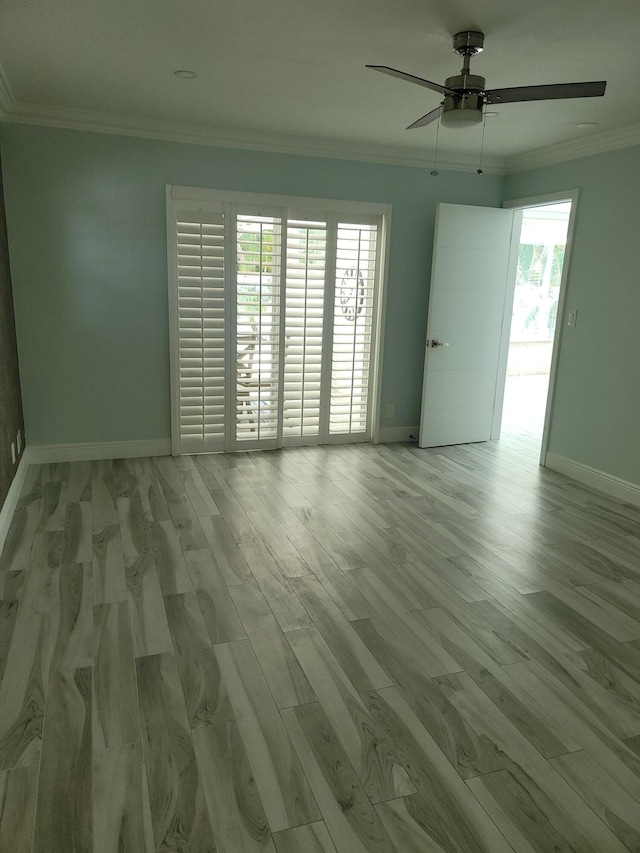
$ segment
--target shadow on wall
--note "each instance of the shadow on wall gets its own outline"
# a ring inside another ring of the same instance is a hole
[[[24,426],[20,386],[9,255],[1,164],[0,162],[0,508],[4,502],[16,472],[20,456],[24,448]]]

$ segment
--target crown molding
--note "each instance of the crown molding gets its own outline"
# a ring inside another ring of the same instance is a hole
[[[434,155],[432,150],[409,150],[403,147],[389,147],[346,142],[308,137],[298,137],[264,134],[240,130],[222,129],[206,125],[137,118],[98,112],[20,103],[13,98],[6,80],[0,72],[0,120],[8,122],[152,139],[171,142],[265,151],[269,152],[357,161],[431,169]],[[438,155],[438,170],[476,171],[478,165],[477,156],[459,155]],[[505,175],[504,158],[484,156],[483,169],[486,174]]]
[[[509,157],[505,161],[505,173],[509,175],[556,164],[614,150],[640,145],[640,122],[613,129],[592,133],[587,136],[570,140]]]
[[[21,103],[16,100],[3,70],[0,65],[0,121],[151,139],[171,142],[328,158],[430,169],[433,163],[434,153],[431,149],[410,150],[402,146],[379,146],[317,138],[286,136],[218,128],[207,125],[130,117],[99,112]],[[484,155],[483,169],[486,174],[509,175],[623,148],[640,145],[640,122],[573,139],[507,157]],[[438,158],[438,169],[442,171],[477,171],[477,156],[448,154],[442,152]]]

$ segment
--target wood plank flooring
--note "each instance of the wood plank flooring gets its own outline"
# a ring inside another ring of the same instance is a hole
[[[537,466],[534,442],[522,430],[493,443],[423,450],[408,445],[323,447],[225,455],[32,465],[0,561],[0,850],[15,853],[482,853],[621,853],[640,850],[640,509],[614,502]]]

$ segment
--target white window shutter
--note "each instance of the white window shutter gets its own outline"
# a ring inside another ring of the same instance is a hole
[[[278,439],[280,344],[280,322],[282,230],[280,217],[255,214],[238,214],[235,219],[237,247],[236,270],[236,344],[237,358],[235,372],[236,405],[235,420],[235,443]]]
[[[278,197],[258,197],[184,188],[184,195],[176,196],[174,187],[168,213],[173,453],[186,454],[366,440],[371,436],[372,395],[383,216],[373,210],[357,212],[339,202],[297,207]]]
[[[285,443],[313,443],[320,435],[322,360],[327,229],[325,222],[300,219],[289,219],[287,225],[286,277],[285,297],[283,417],[283,438]]]
[[[368,433],[370,427],[371,363],[373,342],[378,246],[378,225],[373,223],[339,221],[337,228],[336,269],[331,370],[331,388],[329,422],[329,435]]]
[[[177,325],[180,450],[183,454],[224,450],[225,406],[225,317],[224,254],[225,226],[223,213],[215,214],[182,214],[176,223],[177,263]]]

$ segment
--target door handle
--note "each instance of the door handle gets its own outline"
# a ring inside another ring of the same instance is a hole
[[[450,345],[449,342],[443,342],[437,340],[437,339],[433,339],[427,342],[427,346],[429,346],[433,348],[440,347],[447,347]]]

